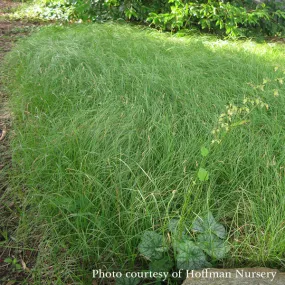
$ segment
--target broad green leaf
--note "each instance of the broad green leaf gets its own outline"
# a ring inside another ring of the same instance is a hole
[[[162,259],[150,261],[152,262],[149,265],[149,267],[150,271],[155,272],[169,272],[172,268],[174,264],[173,263],[172,259],[168,256],[164,256]]]
[[[219,238],[224,239],[226,238],[226,231],[223,225],[217,223],[213,216],[211,212],[208,213],[208,214],[202,217],[197,217],[194,221],[192,226],[192,230],[195,231],[202,233],[212,233],[219,237]]]
[[[6,263],[12,263],[13,260],[10,258],[5,258],[4,261]]]
[[[168,228],[171,233],[176,233],[179,222],[179,219],[174,219],[176,218],[172,219],[169,221]]]
[[[199,168],[198,175],[199,180],[202,181],[207,181],[209,179],[209,175],[207,170],[203,168]]]
[[[139,284],[141,280],[140,279],[140,278],[124,277],[120,277],[122,278],[116,278],[116,280],[115,284],[118,285],[135,285]]]
[[[189,270],[200,269],[204,267],[209,267],[210,264],[207,262],[206,257],[202,250],[191,241],[190,240],[188,241],[184,241],[180,243],[176,243],[176,247],[177,253],[176,257],[177,263],[177,268],[180,269]]]
[[[152,260],[153,259],[161,259],[163,256],[163,252],[167,251],[167,247],[163,245],[163,236],[153,231],[146,231],[143,235],[141,239],[141,241],[138,247],[140,253],[148,259]]]
[[[226,254],[229,250],[229,247],[227,243],[223,240],[217,237],[216,235],[210,233],[208,234],[202,234],[198,236],[198,246],[205,252],[210,256],[216,259],[220,259],[224,258]]]
[[[15,266],[16,270],[22,270],[22,268],[20,264],[16,264]]]
[[[205,147],[202,147],[201,150],[201,154],[204,158],[205,157],[209,154],[209,150]]]
[[[171,219],[169,222],[168,228],[172,235],[175,239],[179,237],[179,238],[187,236],[186,235],[185,227],[184,225],[180,226],[179,223],[179,219]]]

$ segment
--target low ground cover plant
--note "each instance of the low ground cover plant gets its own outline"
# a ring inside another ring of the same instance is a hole
[[[216,222],[224,226],[227,234],[222,236],[229,244],[226,254],[215,259],[215,266],[283,266],[285,238],[284,233],[285,206],[284,183],[284,118],[285,114],[284,79],[284,46],[271,44],[259,44],[249,41],[238,43],[223,41],[208,37],[178,38],[147,29],[111,24],[84,24],[65,27],[61,26],[45,27],[17,46],[6,60],[5,73],[9,80],[7,84],[11,94],[11,107],[14,115],[13,158],[13,170],[11,174],[11,193],[23,199],[23,205],[17,239],[31,248],[36,247],[39,252],[36,266],[32,273],[39,284],[48,278],[55,283],[90,284],[92,269],[113,270],[128,270],[147,269],[149,264],[140,245],[145,232],[154,232],[163,237],[171,220],[178,219],[180,225],[192,225],[196,218],[211,212]],[[205,249],[202,254],[210,256],[212,252]],[[188,244],[195,241],[189,236]],[[197,238],[203,233],[196,233]]]
[[[229,249],[227,242],[225,240],[227,236],[225,228],[215,220],[211,212],[207,212],[204,216],[195,219],[191,227],[183,223],[180,223],[179,219],[171,219],[168,226],[168,236],[160,234],[154,231],[146,231],[142,236],[138,249],[142,256],[149,261],[149,270],[152,272],[170,272],[175,268],[178,270],[192,270],[204,268],[208,268],[213,266],[209,261],[213,262],[224,259]],[[190,235],[189,229],[197,235]],[[156,281],[166,281],[159,277]],[[171,280],[169,276],[167,277]]]

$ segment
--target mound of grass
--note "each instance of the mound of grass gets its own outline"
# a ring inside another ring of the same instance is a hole
[[[7,60],[7,74],[10,78],[9,87],[12,93],[11,106],[15,118],[14,123],[13,155],[14,171],[11,176],[15,190],[25,191],[25,200],[18,238],[36,239],[39,244],[39,268],[52,264],[60,281],[68,279],[83,280],[91,275],[91,269],[101,268],[118,269],[135,267],[139,260],[137,247],[144,230],[161,229],[172,218],[183,218],[191,223],[197,214],[210,210],[218,220],[227,227],[231,249],[224,266],[252,265],[268,265],[281,267],[284,262],[285,237],[284,232],[285,208],[284,150],[285,132],[284,127],[285,103],[282,66],[284,62],[284,47],[250,42],[236,43],[204,38],[174,38],[151,31],[111,24],[66,27],[46,27],[18,45]],[[217,128],[220,115],[226,112],[226,105],[244,106],[244,98],[257,98],[269,105],[267,109],[254,106],[246,116],[246,120],[237,122],[225,133],[220,143],[211,143],[215,136],[211,131]],[[194,184],[201,162],[200,148],[205,145],[210,151],[203,166],[209,172],[209,180]]]

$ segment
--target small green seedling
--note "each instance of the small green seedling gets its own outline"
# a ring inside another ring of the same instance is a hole
[[[209,151],[206,147],[202,147],[201,150],[201,154],[203,157],[207,157],[209,153]]]
[[[198,178],[201,182],[206,181],[209,179],[209,174],[207,170],[203,168],[199,168],[198,174]]]
[[[9,258],[4,259],[4,262],[11,265],[13,269],[14,270],[18,271],[22,270],[22,266],[21,266],[16,258],[12,258],[8,257]]]

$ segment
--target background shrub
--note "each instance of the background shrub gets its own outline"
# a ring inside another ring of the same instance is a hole
[[[160,30],[167,31],[176,32],[180,30],[203,30],[207,32],[234,37],[250,37],[258,35],[269,36],[284,36],[285,28],[285,18],[284,3],[275,1],[265,1],[261,4],[251,0],[226,0],[222,1],[212,0],[194,0],[190,1],[180,0],[103,0],[41,0],[37,0],[36,4],[23,12],[22,16],[51,20],[65,20],[102,21],[122,19],[128,21],[147,24]]]
[[[207,31],[234,37],[247,36],[251,36],[254,34],[262,34],[268,36],[284,35],[285,24],[284,26],[285,12],[281,10],[281,3],[270,2],[259,4],[250,3],[249,5],[242,5],[241,1],[224,1],[204,0],[189,2],[190,1],[170,0],[172,4],[170,8],[170,12],[164,14],[152,12],[147,19],[153,25],[163,30],[169,30],[176,31],[182,29],[189,29],[194,26]]]

